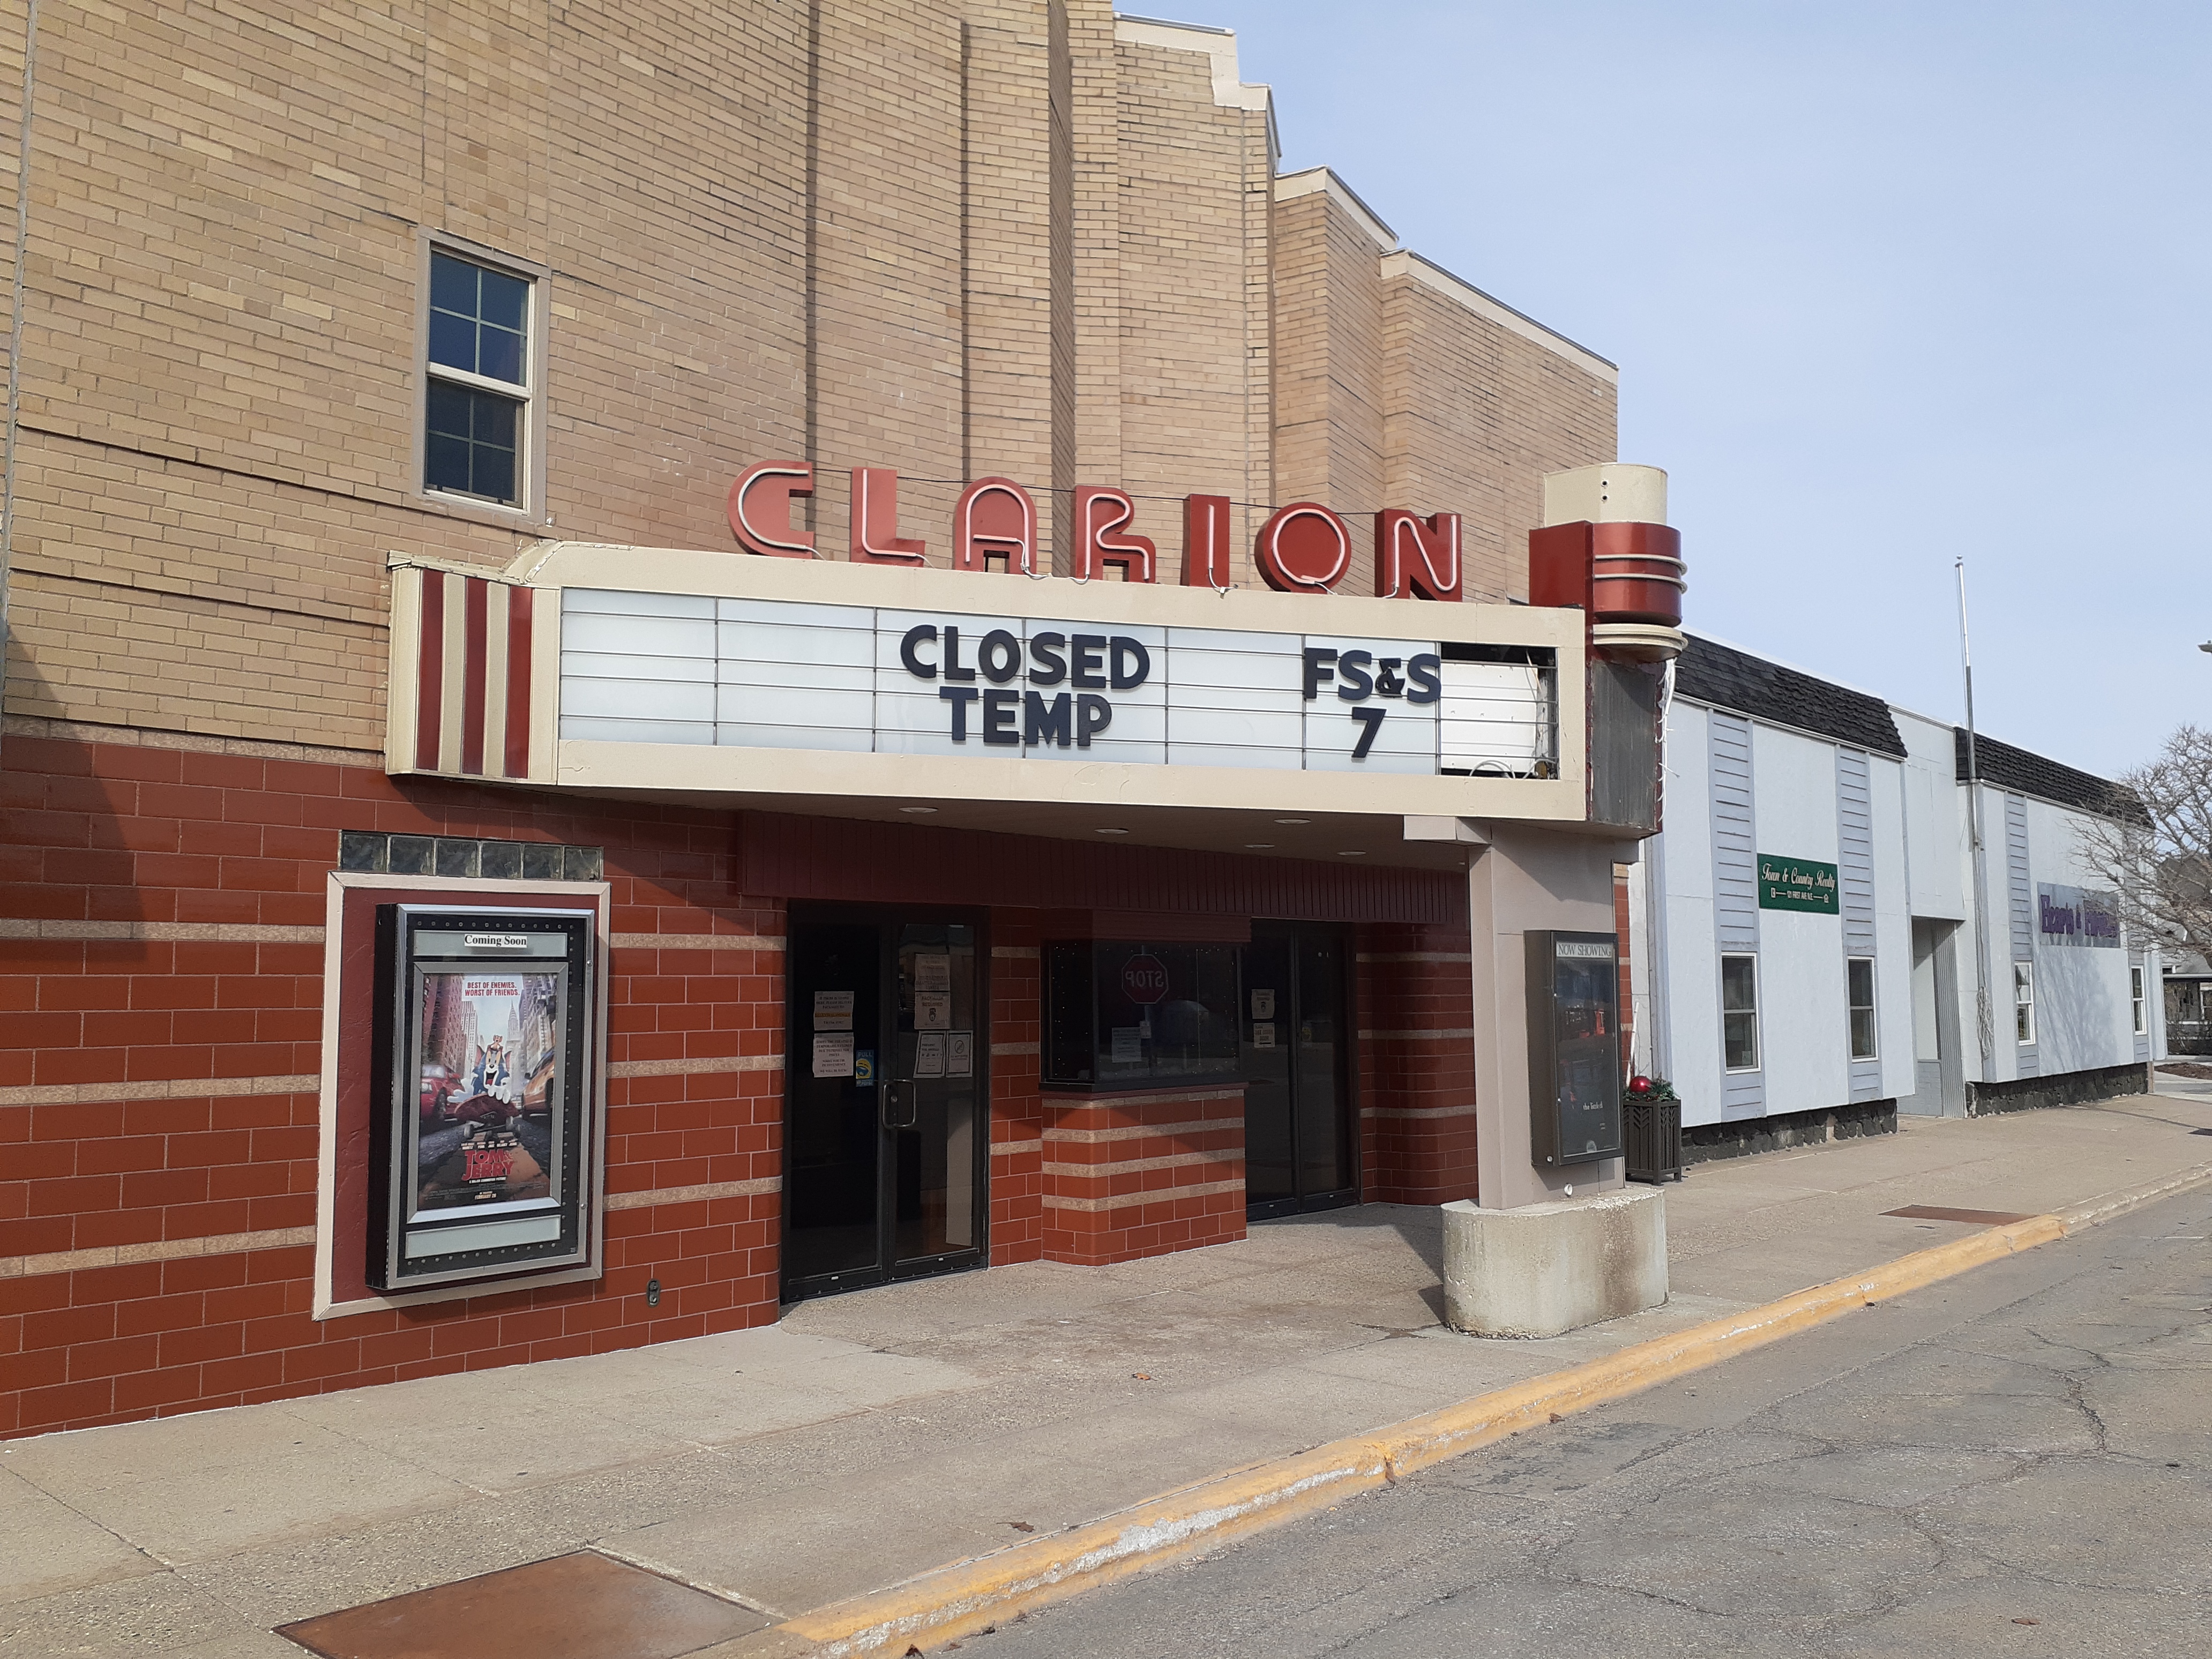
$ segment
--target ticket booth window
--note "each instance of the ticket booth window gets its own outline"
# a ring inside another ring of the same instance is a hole
[[[1043,1079],[1050,1086],[1103,1089],[1168,1086],[1240,1076],[1240,946],[1228,944],[1152,944],[1139,942],[1062,941],[1047,949],[1047,1024]]]

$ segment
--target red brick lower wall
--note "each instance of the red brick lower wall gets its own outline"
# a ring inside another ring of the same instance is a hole
[[[1041,1072],[1041,964],[1035,911],[995,910],[991,917],[991,1032],[990,1261],[993,1267],[1039,1260],[1044,1255],[1044,1108],[1038,1091]]]
[[[1468,931],[1418,925],[1378,925],[1356,928],[1358,1020],[1359,1033],[1363,1197],[1369,1201],[1429,1205],[1475,1198],[1477,1179],[1470,942]]]
[[[7,733],[0,796],[0,1437],[638,1346],[774,1321],[778,1314],[787,901],[746,890],[744,839],[727,812],[602,803],[533,791],[389,778],[369,757],[227,752],[211,740],[87,741],[54,728]],[[611,896],[604,1278],[313,1318],[320,1048],[328,884],[346,830],[601,847]],[[1245,1232],[1241,1089],[1095,1098],[1039,1091],[1039,912],[1001,908],[991,915],[991,1261],[1101,1263],[1233,1240]],[[1466,934],[1409,922],[1358,929],[1359,1086],[1367,1195],[1425,1203],[1473,1194],[1471,1053],[1441,1028],[1466,1026]]]
[[[0,779],[0,1435],[30,1433],[637,1345],[773,1321],[776,1315],[783,1029],[781,905],[734,890],[727,815],[658,807],[608,811],[531,792],[394,781],[372,765],[10,733]],[[312,1304],[326,880],[346,829],[604,846],[612,899],[605,1278],[315,1320]],[[653,1277],[664,1287],[656,1308],[641,1293]]]
[[[1043,1255],[1048,1260],[1093,1266],[1240,1239],[1245,1236],[1243,1090],[1238,1088],[1104,1097],[1048,1094],[1043,1098]]]

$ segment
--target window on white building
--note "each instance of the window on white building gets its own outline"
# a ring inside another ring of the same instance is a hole
[[[2023,1046],[2036,1042],[2034,987],[2034,967],[2032,962],[2021,961],[2014,963],[2014,991],[2016,1042]]]
[[[430,252],[423,440],[423,487],[428,491],[503,507],[523,507],[528,501],[532,428],[537,371],[532,348],[537,283],[526,276],[442,250]]]
[[[1870,957],[1847,957],[1847,988],[1850,1058],[1855,1060],[1877,1058],[1874,960]]]
[[[1730,1072],[1756,1071],[1759,1065],[1756,958],[1749,955],[1725,955],[1721,958],[1724,1067]]]
[[[2130,966],[2130,972],[2133,1022],[2132,1029],[2135,1035],[2145,1035],[2148,1030],[2147,1018],[2145,969],[2141,966]]]

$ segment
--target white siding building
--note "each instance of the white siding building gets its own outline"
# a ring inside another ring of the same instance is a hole
[[[1970,771],[1965,733],[1868,695],[1695,635],[1677,666],[1666,723],[1664,829],[1629,875],[1637,1065],[1674,1081],[1693,1145],[1780,1144],[1881,1129],[1898,1113],[1954,1115],[2140,1091],[2161,1039],[2159,963],[2127,939],[2080,856],[2078,827],[2092,816],[2139,811],[2116,785],[1985,738]],[[1969,796],[1979,803],[1983,847],[1977,859]]]

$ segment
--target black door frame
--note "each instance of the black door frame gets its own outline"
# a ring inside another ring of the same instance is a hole
[[[989,1265],[989,1176],[993,1099],[990,1056],[992,1019],[991,951],[988,910],[975,907],[860,903],[834,901],[793,901],[787,908],[784,984],[786,1018],[781,1163],[784,1200],[779,1209],[779,1288],[781,1304],[899,1281],[978,1269]],[[805,926],[872,926],[878,930],[878,1000],[876,1213],[878,1261],[872,1267],[850,1269],[794,1283],[786,1275],[783,1243],[790,1213],[792,1121],[799,1066],[811,1048],[811,1010],[802,1024],[794,989],[791,933]],[[903,924],[968,926],[975,932],[976,1025],[974,1064],[978,1117],[975,1136],[975,1246],[902,1266],[894,1260],[896,1212],[896,1131],[884,1123],[881,1103],[890,1085],[890,1060],[897,1046],[884,1037],[896,1025],[896,929]]]
[[[1340,966],[1340,1038],[1337,1044],[1338,1097],[1349,1147],[1349,1186],[1322,1193],[1247,1203],[1248,1224],[1357,1206],[1364,1188],[1364,1149],[1359,1108],[1358,1027],[1358,967],[1354,929],[1344,923],[1255,917],[1251,924],[1255,938],[1262,926],[1279,926],[1288,930],[1291,965],[1290,988],[1294,1005],[1285,1023],[1291,1035],[1292,1056],[1287,1072],[1293,1188],[1297,1187],[1302,1167],[1297,1090],[1297,1032],[1304,1010],[1304,982],[1297,963],[1301,933],[1326,933],[1336,941]]]

